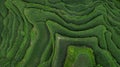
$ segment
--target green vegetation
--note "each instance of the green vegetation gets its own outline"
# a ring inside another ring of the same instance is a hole
[[[0,0],[0,67],[120,67],[120,18],[120,1],[118,0]]]

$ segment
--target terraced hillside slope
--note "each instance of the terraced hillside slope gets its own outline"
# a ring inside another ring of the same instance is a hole
[[[120,67],[120,0],[0,0],[0,67]]]

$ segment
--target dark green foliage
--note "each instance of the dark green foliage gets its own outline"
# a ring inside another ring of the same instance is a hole
[[[120,1],[118,0],[0,0],[0,67],[120,67]]]

